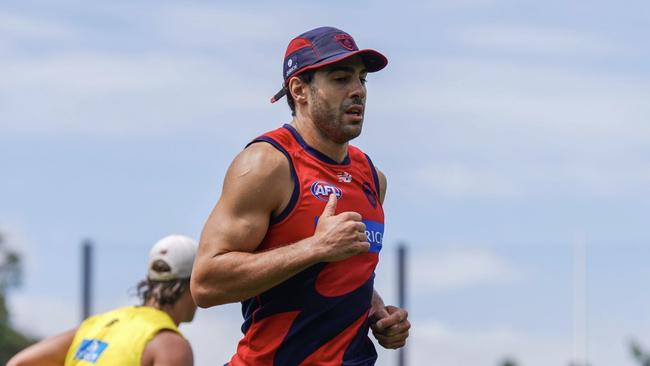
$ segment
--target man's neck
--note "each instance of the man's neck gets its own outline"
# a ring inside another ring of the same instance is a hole
[[[169,315],[172,320],[177,327],[180,324],[181,320],[181,316],[177,308],[178,307],[167,305],[162,306],[156,302],[152,300],[149,301],[145,302],[144,306],[146,306],[154,308],[162,311]]]
[[[342,162],[348,154],[348,142],[341,144],[331,140],[320,131],[313,121],[307,118],[303,117],[300,118],[296,116],[292,120],[291,124],[297,131],[306,143],[313,148],[324,154],[335,161]]]

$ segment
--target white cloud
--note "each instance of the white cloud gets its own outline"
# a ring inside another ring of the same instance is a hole
[[[519,275],[512,266],[499,257],[483,249],[451,249],[453,250],[420,252],[412,256],[412,263],[410,267],[412,271],[413,283],[412,287],[417,288],[419,293],[428,292],[436,292],[453,290],[476,286],[511,282],[517,280]]]
[[[644,80],[630,78],[623,75],[592,73],[585,70],[518,63],[512,61],[494,62],[479,62],[462,59],[436,60],[426,58],[404,65],[418,75],[417,79],[400,80],[398,93],[394,88],[381,88],[372,91],[388,101],[389,94],[399,94],[401,102],[397,106],[425,119],[429,124],[451,123],[465,129],[465,134],[471,137],[478,132],[511,128],[509,132],[548,135],[558,133],[562,135],[553,137],[569,137],[574,141],[581,136],[596,136],[603,137],[613,132],[618,136],[631,135],[636,128],[650,129],[643,122],[650,111],[646,102],[650,96]],[[376,106],[387,111],[395,110],[395,104]],[[475,131],[466,131],[467,127],[474,127]],[[537,139],[531,142],[541,142]]]
[[[611,151],[611,156],[599,158],[591,156],[568,156],[557,161],[532,160],[528,162],[510,161],[508,167],[498,163],[479,163],[471,161],[441,162],[431,162],[419,168],[416,182],[433,195],[455,199],[488,198],[508,198],[541,197],[551,191],[556,195],[565,195],[570,193],[577,197],[587,195],[595,197],[621,197],[646,190],[650,183],[650,171],[644,168],[647,165],[645,161],[635,156],[621,156]]]
[[[471,12],[478,11],[503,3],[503,0],[456,0],[452,1],[434,1],[418,3],[417,10],[425,14],[428,13],[434,15],[444,11],[453,11],[458,9]],[[389,2],[390,6],[394,6],[395,3]],[[416,11],[415,9],[411,9],[411,11]]]
[[[196,69],[203,70],[205,65],[192,64],[190,60],[181,57],[167,58],[163,56],[145,56],[90,53],[77,53],[55,54],[42,59],[5,60],[4,64],[6,88],[31,88],[40,87],[56,89],[60,92],[82,95],[86,93],[95,94],[105,94],[127,92],[150,91],[164,86],[175,87],[184,81],[183,72]]]
[[[50,297],[35,295],[30,295],[19,293],[12,293],[9,297],[9,306],[12,323],[18,328],[30,335],[41,337],[46,337],[54,335],[77,326],[79,322],[79,312],[77,303],[62,297]]]
[[[480,47],[488,49],[505,49],[517,51],[576,53],[590,52],[595,53],[611,53],[614,47],[604,43],[602,39],[594,39],[589,35],[581,34],[574,30],[515,25],[491,25],[474,26],[455,31],[453,37],[470,46]]]
[[[0,24],[11,31],[6,44],[0,41],[0,47],[10,50],[0,61],[0,101],[0,125],[8,132],[127,134],[170,132],[181,128],[212,127],[216,117],[225,121],[224,115],[268,108],[267,102],[279,83],[279,63],[255,62],[268,54],[260,48],[267,44],[278,44],[278,58],[285,43],[268,42],[269,37],[275,37],[281,30],[273,16],[267,13],[259,15],[237,8],[230,9],[222,5],[184,4],[153,7],[146,18],[137,18],[140,9],[126,9],[118,14],[108,8],[107,18],[116,18],[132,27],[145,29],[142,33],[131,35],[118,30],[95,27],[83,30],[46,22],[37,18],[0,15]],[[61,41],[59,47],[39,49],[39,57],[19,52],[20,37],[27,34],[37,37],[49,35]],[[273,69],[266,79],[260,80],[256,74],[257,69]],[[126,47],[115,47],[114,43],[122,37],[129,37]],[[83,37],[94,42],[70,42],[75,37]],[[191,47],[199,45],[199,51],[194,51]],[[252,63],[257,65],[255,70],[251,70]]]
[[[515,359],[520,365],[533,366],[566,365],[572,356],[570,339],[551,339],[540,336],[525,334],[508,328],[457,330],[435,321],[421,321],[413,324],[408,349],[408,353],[411,364],[416,365],[465,366],[494,366],[506,358]]]
[[[420,171],[416,174],[418,181],[427,186],[427,191],[441,196],[454,197],[461,197],[465,198],[479,196],[511,196],[521,194],[521,188],[518,183],[512,179],[512,176],[504,175],[500,175],[499,172],[489,167],[450,162],[422,167]]]
[[[33,17],[26,17],[14,14],[0,12],[0,32],[9,38],[47,40],[53,40],[70,39],[74,37],[75,32],[67,25]]]
[[[576,186],[580,187],[587,192],[600,196],[611,197],[627,195],[647,191],[650,186],[650,172],[647,168],[647,161],[639,160],[635,157],[618,157],[621,159],[610,159],[604,162],[585,161],[577,162],[572,162],[558,167],[556,172],[560,172],[562,180],[575,182]]]
[[[233,85],[237,77],[231,72],[227,72],[227,66],[217,60],[208,60],[196,57],[168,54],[152,54],[142,55],[110,53],[84,52],[51,55],[41,59],[6,59],[1,62],[4,82],[2,88],[7,92],[17,89],[31,91],[34,97],[46,92],[59,93],[78,99],[85,96],[104,97],[117,94],[166,93],[181,98],[189,92],[197,93],[194,98],[202,97],[197,88],[214,87],[220,85]]]
[[[541,196],[552,190],[557,194],[565,195],[570,192],[577,196],[588,195],[596,197],[620,197],[646,190],[650,183],[650,171],[644,168],[648,164],[637,157],[612,154],[609,158],[596,159],[590,156],[580,157],[573,156],[554,162],[540,160],[523,163],[514,161],[508,166],[495,163],[479,163],[468,161],[444,162],[431,162],[421,167],[416,175],[418,184],[422,185],[427,191],[436,196],[457,199],[468,199],[480,197],[501,198],[519,198]],[[566,185],[558,190],[561,184]],[[580,192],[573,192],[576,188]]]
[[[149,133],[157,131],[171,131],[198,125],[211,127],[214,123],[213,119],[229,110],[251,110],[249,99],[266,100],[272,92],[264,88],[264,84],[249,84],[241,82],[241,75],[228,71],[228,66],[214,60],[171,55],[139,55],[86,53],[55,55],[41,59],[5,59],[0,62],[0,76],[4,81],[0,88],[0,94],[4,94],[7,105],[0,113],[3,127],[16,131],[47,131],[61,133],[76,131],[96,133]],[[267,107],[258,102],[257,107]]]
[[[467,366],[495,366],[507,358],[514,360],[521,366],[530,366],[568,365],[574,355],[572,334],[549,335],[526,332],[505,326],[500,326],[489,328],[456,328],[435,320],[418,319],[412,322],[406,357],[412,365]],[[590,341],[589,363],[595,365],[608,365],[631,366],[635,364],[629,354],[627,339],[620,338],[620,342],[612,342],[612,336],[595,337],[591,336]],[[378,349],[380,356],[378,366],[393,365],[394,355],[392,351]]]
[[[526,280],[526,273],[511,262],[495,254],[489,250],[466,244],[459,245],[452,247],[446,246],[439,249],[422,249],[424,246],[407,246],[408,253],[407,284],[409,293],[417,289],[417,298],[430,299],[433,294],[439,297],[441,293],[475,288],[485,286],[496,286],[518,284]],[[397,304],[397,256],[394,250],[389,251],[386,246],[382,252],[379,264],[376,271],[375,286],[386,304]]]
[[[650,96],[645,80],[614,73],[604,74],[575,69],[505,62],[475,62],[462,59],[454,60],[423,59],[404,65],[419,77],[394,80],[395,87],[372,90],[378,100],[392,100],[395,94],[400,95],[400,103],[380,103],[373,106],[375,115],[408,116],[409,123],[389,133],[397,141],[408,139],[412,145],[418,145],[417,160],[407,153],[416,154],[414,150],[383,145],[405,161],[409,171],[416,171],[420,180],[415,182],[441,196],[456,197],[519,197],[532,194],[545,194],[550,190],[563,194],[567,190],[599,196],[624,195],[647,186],[649,175],[644,168],[648,152],[647,137],[650,133],[650,107],[647,102]],[[391,123],[384,122],[376,127],[391,128]]]
[[[272,41],[279,41],[278,38],[284,35],[282,22],[277,22],[277,17],[288,17],[291,11],[290,9],[266,8],[264,12],[257,12],[210,3],[200,4],[179,3],[166,7],[158,8],[154,15],[154,24],[159,31],[158,34],[175,41],[179,44],[204,47],[225,46],[233,47],[232,52],[242,51],[241,44],[252,48],[253,45],[259,45]],[[177,25],[170,28],[169,24]],[[257,7],[264,6],[258,3]],[[288,41],[283,39],[282,44]],[[281,50],[281,46],[277,48]]]

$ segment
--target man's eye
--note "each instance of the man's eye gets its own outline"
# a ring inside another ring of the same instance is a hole
[[[360,78],[361,83],[365,85],[367,83],[367,79],[365,78]]]

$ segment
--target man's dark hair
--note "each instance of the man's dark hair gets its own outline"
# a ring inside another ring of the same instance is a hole
[[[189,279],[180,279],[165,281],[155,281],[147,278],[147,279],[140,281],[137,286],[137,294],[140,298],[143,304],[150,300],[154,300],[160,305],[172,305],[181,297],[183,293],[189,286]],[[171,270],[168,264],[161,260],[156,260],[150,268],[157,272],[168,272]]]
[[[298,75],[297,77],[306,84],[311,84],[311,81],[312,83],[315,72],[314,68],[311,70],[307,70]],[[292,116],[295,116],[295,102],[289,90],[287,90],[286,94],[287,102],[291,110],[292,114]],[[288,84],[287,87],[288,89]]]

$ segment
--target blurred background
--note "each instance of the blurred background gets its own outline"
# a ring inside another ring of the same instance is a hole
[[[361,48],[375,48],[389,57],[388,68],[368,77],[368,100],[363,135],[352,142],[366,151],[387,177],[386,232],[375,284],[387,303],[397,303],[396,245],[401,242],[408,244],[407,305],[413,327],[406,352],[408,364],[449,366],[650,365],[645,349],[650,349],[649,241],[650,175],[650,4],[646,1],[574,1],[450,0],[425,2],[341,1],[314,2],[156,1],[3,0],[0,4],[0,271],[2,353],[10,355],[30,342],[76,326],[81,319],[81,242],[89,238],[95,245],[92,313],[135,303],[134,286],[144,276],[148,249],[162,236],[176,232],[197,238],[220,193],[225,170],[234,156],[255,136],[291,120],[285,101],[271,105],[269,100],[282,84],[282,57],[290,39],[311,28],[328,24],[350,32]],[[194,323],[180,327],[194,346],[196,365],[221,365],[230,358],[241,335],[238,303],[199,311]],[[380,349],[379,366],[396,365],[396,352]]]

